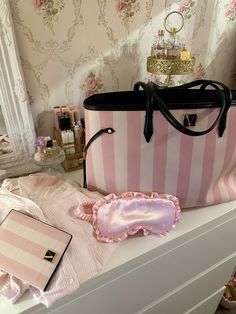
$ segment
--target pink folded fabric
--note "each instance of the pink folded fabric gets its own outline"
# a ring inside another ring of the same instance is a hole
[[[77,217],[92,223],[95,235],[98,240],[106,242],[114,242],[126,239],[128,235],[135,235],[140,229],[143,233],[143,235],[154,234],[154,235],[163,236],[167,235],[169,231],[173,229],[180,216],[180,208],[178,198],[172,195],[166,194],[159,195],[158,193],[153,193],[149,196],[138,192],[128,192],[117,196],[114,194],[110,194],[102,198],[95,202],[85,202],[79,205],[74,212]]]
[[[94,202],[102,197],[101,193],[91,192],[82,188],[77,184],[59,177],[40,174],[36,174],[15,179],[6,179],[0,189],[0,223],[12,208],[29,214],[38,219],[48,223],[72,234],[73,238],[57,270],[53,276],[47,291],[43,292],[36,288],[16,278],[10,274],[4,273],[0,273],[0,294],[6,298],[11,302],[16,302],[26,290],[40,303],[44,304],[48,307],[58,300],[65,296],[70,294],[78,289],[82,283],[98,273],[105,264],[118,245],[117,243],[98,243],[92,234],[92,225],[80,220],[74,215],[73,211],[80,203],[87,202]]]

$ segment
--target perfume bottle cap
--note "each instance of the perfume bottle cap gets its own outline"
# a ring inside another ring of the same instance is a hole
[[[177,29],[178,28],[174,27],[173,28],[172,27],[170,31],[172,35],[176,35],[177,31]]]

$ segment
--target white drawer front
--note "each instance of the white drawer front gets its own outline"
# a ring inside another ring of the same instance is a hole
[[[207,298],[205,299],[197,305],[193,307],[193,308],[183,314],[214,314],[217,308],[221,298],[224,292],[225,288],[225,286]]]
[[[196,278],[196,277],[160,299],[156,301],[156,304],[154,304],[147,309],[147,308],[139,312],[144,314],[158,314],[169,313],[182,314],[196,307],[201,303],[216,291],[221,290],[223,285],[226,281],[224,279],[229,277],[234,267],[236,254],[235,256],[226,261],[214,268],[204,272]],[[220,298],[216,300],[215,307],[213,311],[214,312],[208,311],[207,314],[213,314],[219,303]],[[204,313],[199,312],[199,314],[203,314]],[[212,301],[211,302],[211,308],[212,306]]]
[[[192,300],[193,303],[188,307],[184,307],[184,311],[178,313],[181,314],[224,285],[233,269],[236,263],[236,257],[233,257],[230,262],[225,265],[219,266],[221,264],[226,257],[236,252],[236,241],[231,240],[235,239],[236,221],[236,217],[192,239],[190,233],[190,240],[169,251],[166,252],[152,259],[144,260],[145,255],[143,256],[139,266],[117,275],[112,272],[106,274],[106,282],[102,282],[99,286],[74,300],[69,304],[64,304],[60,308],[56,309],[56,313],[72,312],[76,309],[78,313],[89,314],[93,313],[96,308],[96,314],[131,314],[136,313],[161,298],[175,289],[179,289],[179,287],[201,273],[218,266],[222,272],[221,274],[215,273],[216,278],[211,280],[217,280],[216,287],[212,287],[209,282],[210,288],[204,292],[200,300]],[[178,314],[174,309],[173,313]],[[160,312],[160,314],[164,314],[166,312]]]

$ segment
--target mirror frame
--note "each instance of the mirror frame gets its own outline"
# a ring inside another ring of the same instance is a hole
[[[35,135],[35,131],[26,88],[16,39],[14,29],[9,0],[0,0],[0,85],[0,103],[6,126],[7,134],[8,134],[13,152],[8,154],[2,154],[0,157],[0,168],[7,170],[7,176],[16,176],[38,170],[38,168],[33,162],[33,155],[35,150],[34,145]]]

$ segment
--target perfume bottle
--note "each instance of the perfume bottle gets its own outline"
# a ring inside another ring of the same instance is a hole
[[[67,110],[67,109],[61,107],[61,115],[59,117],[59,126],[60,130],[69,130],[71,127],[69,114]]]
[[[74,131],[75,145],[75,149],[76,153],[84,151],[83,150],[83,144],[84,130],[82,124],[80,120],[78,120],[74,126]]]
[[[191,55],[189,51],[187,50],[185,45],[184,44],[180,53],[180,59],[183,60],[189,60],[191,59]]]
[[[158,41],[156,49],[156,54],[157,58],[162,59],[166,58],[165,57],[165,51],[166,45],[164,39],[164,30],[162,29],[161,28],[158,32]]]
[[[156,35],[155,38],[151,48],[151,57],[156,57],[156,50],[158,39]]]
[[[175,28],[171,28],[170,38],[168,42],[167,49],[167,59],[176,59],[180,57],[180,47],[178,43],[177,42],[176,37],[177,29]]]
[[[41,146],[36,146],[36,151],[34,155],[34,160],[37,161],[41,161],[45,160],[44,148]]]

